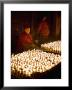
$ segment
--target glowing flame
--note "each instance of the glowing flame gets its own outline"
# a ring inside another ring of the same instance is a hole
[[[33,50],[23,51],[25,52],[14,55],[12,53],[11,60],[11,70],[13,74],[14,72],[18,71],[20,75],[21,72],[22,74],[27,76],[31,76],[32,73],[37,72],[41,72],[39,73],[44,72],[50,69],[56,65],[61,61],[61,56],[57,54],[49,53],[41,51],[43,50],[34,49]]]

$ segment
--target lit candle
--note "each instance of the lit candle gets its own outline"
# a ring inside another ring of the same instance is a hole
[[[29,50],[22,53],[21,53],[14,55],[11,56],[11,71],[15,72],[16,73],[17,71],[17,77],[19,72],[19,76],[21,74],[29,76],[32,76],[30,75],[34,72],[41,72],[39,73],[45,72],[45,71],[50,69],[51,68],[55,65],[59,63],[61,60],[61,56],[56,54],[56,55],[52,53],[43,52],[42,50],[34,49],[33,50]]]

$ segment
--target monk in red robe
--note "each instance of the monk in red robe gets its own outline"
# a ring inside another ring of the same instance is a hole
[[[28,27],[23,30],[25,31],[21,33],[18,40],[17,47],[18,50],[25,50],[31,47],[33,43],[32,35],[30,33],[30,27]]]
[[[46,20],[46,17],[44,17],[40,23],[38,29],[39,40],[40,39],[42,41],[48,40],[49,34],[50,33],[49,26]]]

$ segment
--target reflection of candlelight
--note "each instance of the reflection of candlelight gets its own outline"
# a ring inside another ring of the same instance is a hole
[[[37,72],[44,72],[50,69],[54,66],[58,64],[61,60],[61,56],[56,54],[44,52],[42,50],[34,49],[33,50],[23,51],[25,52],[14,55],[12,53],[11,62],[11,69],[12,73],[17,73],[18,76],[17,70],[20,74],[21,73],[24,75],[31,76],[32,73]]]

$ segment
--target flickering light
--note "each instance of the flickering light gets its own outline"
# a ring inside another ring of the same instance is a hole
[[[49,51],[57,52],[61,52],[61,41],[55,41],[53,42],[41,44],[41,47],[48,50]]]
[[[35,72],[40,72],[41,73],[46,71],[50,69],[54,66],[58,64],[61,60],[61,56],[56,54],[44,52],[42,50],[35,49],[31,50],[25,51],[23,53],[15,54],[17,55],[12,54],[11,57],[11,69],[12,73],[15,73],[16,75],[16,71],[18,76],[18,73],[21,74],[28,76],[32,76],[30,75],[33,74]]]

